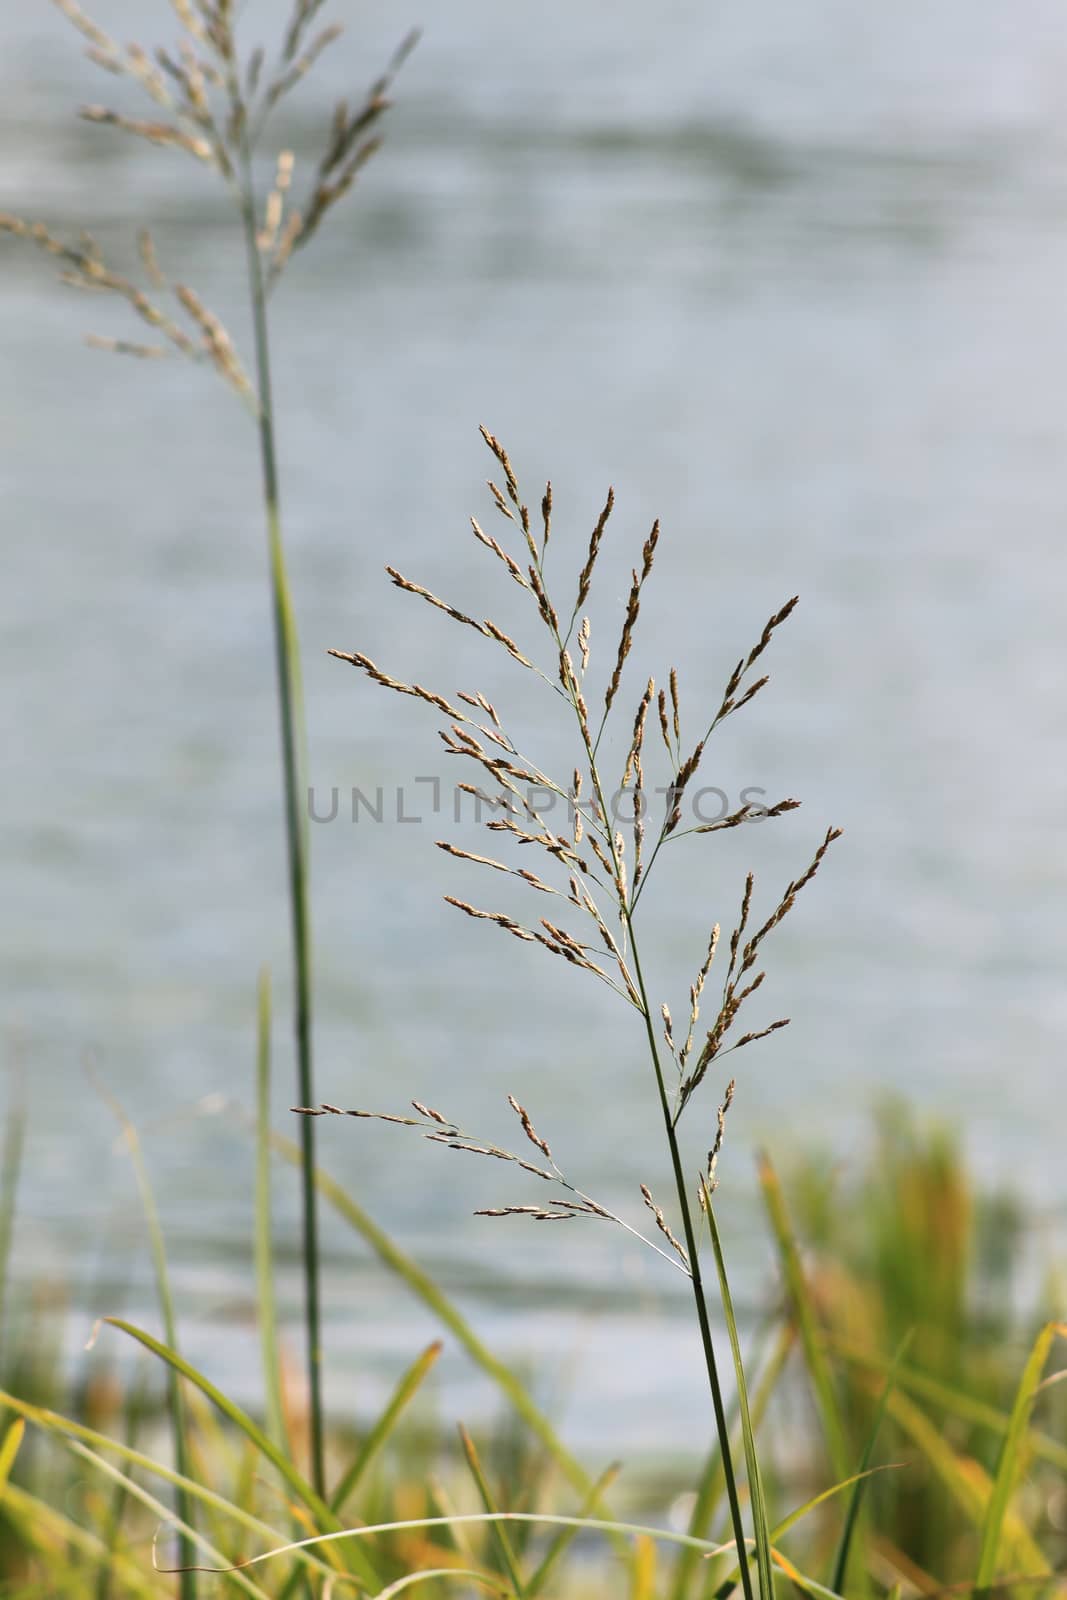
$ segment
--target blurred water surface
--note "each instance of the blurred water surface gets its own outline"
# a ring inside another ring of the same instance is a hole
[[[609,481],[619,497],[593,616],[604,669],[641,539],[657,513],[665,531],[628,692],[679,662],[690,732],[772,610],[797,590],[803,603],[772,651],[773,686],[719,741],[707,781],[804,798],[788,820],[681,847],[643,903],[656,989],[679,1015],[711,921],[730,922],[750,862],[767,905],[833,821],[848,829],[826,871],[776,938],[762,1021],[791,1014],[791,1030],[745,1054],[722,1175],[739,1276],[756,1293],[765,1264],[749,1174],[753,1146],[803,1140],[848,1158],[879,1095],[895,1090],[958,1123],[985,1178],[1012,1180],[1050,1217],[1063,1217],[1065,675],[1063,506],[1067,353],[1067,33],[1051,0],[858,8],[836,0],[506,7],[470,0],[421,17],[383,1],[337,7],[351,34],[294,99],[279,132],[310,156],[336,93],[361,89],[412,21],[427,31],[398,86],[385,152],[277,297],[277,378],[288,536],[305,661],[312,780],[319,792],[452,779],[426,714],[325,657],[326,647],[361,648],[407,678],[489,692],[543,752],[559,749],[550,704],[491,650],[387,586],[384,560],[531,637],[466,522],[487,517],[482,420],[508,443],[530,494],[555,483],[555,568],[569,585]],[[0,926],[9,1044],[33,1089],[18,1266],[74,1280],[83,1304],[153,1315],[130,1174],[84,1069],[88,1055],[144,1131],[189,1322],[190,1353],[251,1395],[250,1141],[241,1117],[252,1103],[254,981],[261,962],[276,974],[277,1121],[292,1099],[285,906],[271,644],[254,440],[244,414],[206,373],[116,361],[82,349],[83,331],[132,332],[115,310],[56,287],[43,260],[6,242],[0,251],[0,473],[6,534],[0,641],[4,913]],[[666,1185],[647,1070],[630,1018],[604,991],[449,911],[444,891],[485,902],[494,889],[431,847],[451,821],[354,826],[313,828],[319,1092],[330,1101],[394,1108],[418,1094],[491,1137],[511,1137],[505,1094],[519,1094],[575,1179],[629,1208],[641,1180]],[[559,1231],[468,1218],[473,1207],[518,1197],[505,1172],[362,1125],[321,1124],[323,1159],[394,1234],[452,1286],[496,1347],[549,1373],[565,1351],[571,1435],[605,1447],[698,1444],[704,1427],[688,1401],[699,1378],[679,1280],[594,1226]],[[0,203],[72,234],[87,222],[120,264],[150,221],[166,263],[245,336],[238,244],[223,199],[193,164],[74,121],[71,106],[123,91],[96,74],[51,6],[8,7],[0,116]],[[327,1221],[329,1353],[337,1402],[358,1407],[430,1326],[343,1231]],[[174,18],[162,1],[99,0],[99,19],[120,37],[170,40]],[[295,1308],[296,1184],[278,1181],[284,1300]],[[456,1358],[446,1372],[450,1412],[479,1402]],[[274,33],[285,7],[246,5],[247,35]],[[704,1147],[719,1083],[710,1083],[692,1135]]]

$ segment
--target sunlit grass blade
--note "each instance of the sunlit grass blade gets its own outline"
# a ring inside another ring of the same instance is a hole
[[[4,1340],[8,1276],[16,1210],[17,1192],[24,1150],[26,1122],[25,1094],[20,1077],[13,1080],[0,1162],[0,1341]]]
[[[74,1439],[90,1446],[95,1458],[102,1452],[108,1452],[129,1465],[176,1488],[183,1488],[188,1495],[229,1518],[239,1526],[266,1541],[277,1538],[279,1530],[204,1484],[188,1478],[182,1479],[173,1468],[128,1445],[114,1439],[86,1425],[44,1408],[32,1405],[0,1389],[0,1403],[67,1447]],[[312,1551],[300,1549],[297,1553],[302,1561],[322,1577],[336,1576],[336,1565],[329,1565]]]
[[[222,1562],[226,1557],[196,1528],[175,1518],[174,1513],[133,1479],[99,1454],[77,1440],[69,1438],[65,1442],[68,1449],[92,1464],[95,1469],[114,1481],[123,1485],[128,1495],[147,1507],[164,1524],[175,1526],[183,1536],[183,1545],[194,1547],[213,1562]],[[231,1576],[238,1586],[257,1600],[272,1600],[271,1596],[241,1572],[234,1572]]]
[[[253,1442],[265,1459],[269,1461],[296,1496],[314,1515],[320,1527],[329,1532],[341,1531],[341,1521],[281,1450],[276,1447],[258,1424],[202,1374],[179,1355],[143,1330],[120,1318],[108,1317],[103,1321],[127,1334],[165,1362],[174,1372],[194,1384],[237,1429]],[[370,1560],[357,1547],[354,1553],[355,1569],[364,1582],[373,1587],[381,1582]]]
[[[654,1541],[645,1536],[639,1536],[635,1541],[634,1555],[631,1563],[630,1586],[630,1600],[655,1600],[657,1547]]]
[[[497,1595],[507,1595],[509,1591],[499,1578],[470,1569],[447,1568],[426,1569],[421,1572],[409,1574],[397,1580],[375,1596],[373,1600],[388,1600],[422,1583],[437,1579],[466,1579]]]
[[[241,1566],[242,1571],[296,1552],[328,1547],[339,1542],[428,1529],[447,1529],[456,1539],[457,1545],[469,1554],[466,1546],[461,1543],[460,1532],[469,1527],[511,1523],[573,1529],[580,1533],[602,1536],[610,1542],[644,1536],[658,1543],[695,1548],[700,1554],[714,1556],[735,1554],[733,1539],[726,1545],[695,1539],[686,1534],[648,1524],[538,1512],[505,1511],[492,1513],[482,1512],[403,1518],[311,1536],[299,1541],[288,1541],[245,1561]],[[790,1526],[809,1506],[795,1513],[785,1526]],[[231,1568],[219,1567],[219,1574],[227,1573]],[[824,1495],[809,1504],[818,1504]]]
[[[889,1397],[887,1404],[889,1415],[922,1452],[931,1467],[971,1523],[980,1531],[985,1524],[993,1490],[992,1480],[978,1462],[970,1458],[962,1460],[947,1441],[940,1430],[913,1401],[896,1389]],[[1034,1574],[1048,1573],[1048,1565],[1034,1539],[1020,1519],[1012,1516],[1009,1509],[1003,1520],[1003,1538],[1011,1547],[1022,1571]]]
[[[270,974],[264,966],[259,975],[257,993],[257,1042],[255,1256],[258,1317],[265,1396],[266,1432],[278,1449],[287,1449],[287,1445],[278,1354],[279,1337],[273,1267],[273,1243],[271,1187],[270,1108],[272,1000]]]
[[[721,1301],[733,1358],[750,1500],[759,1587],[762,1600],[773,1600],[774,1586],[766,1505],[756,1446],[740,1343],[721,1243],[713,1208],[711,1190],[702,1174],[701,1181],[704,1206],[718,1274]]]
[[[409,1258],[325,1170],[320,1167],[315,1174],[316,1187],[343,1219],[364,1238],[378,1257],[455,1337],[476,1365],[496,1384],[520,1418],[549,1451],[566,1480],[581,1493],[587,1492],[593,1483],[589,1475],[560,1439],[516,1375],[489,1351],[447,1295],[413,1259]],[[272,1135],[272,1146],[287,1160],[298,1165],[303,1157],[297,1143],[277,1133]]]
[[[25,1420],[18,1416],[8,1428],[0,1445],[0,1502],[2,1502],[8,1480],[25,1432]]]
[[[767,1153],[761,1152],[757,1159],[758,1173],[789,1296],[795,1315],[805,1359],[815,1396],[834,1475],[839,1481],[847,1477],[849,1466],[847,1440],[815,1310],[788,1215],[780,1181]]]
[[[94,1076],[94,1083],[119,1123],[136,1180],[149,1239],[165,1344],[174,1352],[178,1350],[177,1326],[162,1228],[138,1133],[116,1097]],[[187,1426],[182,1392],[176,1373],[172,1366],[167,1373],[167,1390],[175,1464],[180,1477],[189,1477]],[[177,1518],[184,1528],[192,1522],[192,1507],[184,1489],[178,1489],[176,1499]],[[180,1581],[181,1600],[196,1600],[197,1584],[193,1572],[183,1572]]]
[[[867,1480],[864,1475],[857,1479],[847,1507],[840,1543],[831,1581],[831,1589],[840,1590],[844,1587],[851,1543],[858,1520]],[[870,1465],[876,1443],[900,1366],[912,1341],[913,1333],[910,1329],[898,1347],[881,1392],[872,1426],[860,1465],[860,1473],[865,1474]]]
[[[979,1592],[989,1589],[995,1579],[1008,1507],[1022,1467],[1022,1458],[1029,1423],[1036,1395],[1054,1338],[1058,1335],[1067,1335],[1067,1325],[1049,1322],[1039,1331],[1023,1371],[1012,1410],[1008,1430],[1003,1442],[983,1525],[976,1583]]]
[[[458,1430],[463,1452],[485,1511],[497,1519],[499,1509],[495,1502],[473,1441],[467,1429],[460,1423]],[[491,1525],[494,1538],[513,1591],[519,1600],[525,1600],[525,1591],[517,1557],[502,1522],[494,1520]]]
[[[425,1378],[436,1362],[444,1346],[437,1340],[426,1348],[402,1377],[394,1390],[382,1412],[367,1435],[337,1487],[330,1501],[333,1511],[340,1513],[379,1451],[386,1442],[405,1408],[417,1392]]]
[[[158,1600],[160,1590],[129,1557],[110,1548],[107,1543],[90,1530],[82,1527],[66,1514],[20,1486],[9,1482],[5,1488],[3,1499],[5,1521],[27,1547],[42,1555],[48,1548],[53,1554],[45,1583],[37,1588],[42,1600],[51,1600],[59,1591],[59,1557],[75,1551],[88,1562],[97,1563],[121,1582],[124,1600],[139,1596],[149,1600]],[[76,1592],[84,1592],[84,1568],[78,1578]],[[24,1591],[14,1591],[15,1597]]]
[[[526,1583],[526,1600],[534,1600],[541,1592],[565,1553],[580,1531],[579,1526],[561,1528],[553,1538],[540,1563]],[[616,1478],[622,1465],[614,1462],[605,1471],[589,1491],[577,1514],[579,1520],[589,1516],[602,1495]]]

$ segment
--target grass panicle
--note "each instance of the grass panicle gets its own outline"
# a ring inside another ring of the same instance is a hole
[[[386,688],[428,701],[451,721],[440,733],[449,754],[475,762],[525,810],[524,827],[511,817],[490,819],[487,826],[524,844],[541,843],[565,880],[558,885],[525,868],[439,840],[439,848],[471,865],[524,879],[536,893],[560,895],[580,920],[541,918],[539,928],[519,922],[510,912],[483,908],[452,894],[444,898],[471,919],[490,922],[526,944],[536,944],[606,982],[642,1016],[669,1148],[684,1239],[679,1238],[646,1185],[641,1194],[676,1262],[691,1280],[725,1469],[734,1538],[740,1556],[745,1538],[697,1248],[696,1230],[675,1124],[719,1054],[748,1045],[785,1025],[784,1018],[725,1043],[744,1002],[763,984],[765,973],[755,970],[763,942],[791,910],[800,891],[811,881],[840,830],[829,829],[806,872],[789,884],[763,925],[743,943],[753,896],[753,879],[748,880],[718,1015],[690,1066],[700,998],[715,952],[715,934],[691,992],[690,1026],[683,1053],[676,1051],[669,1007],[653,1009],[643,975],[633,914],[662,847],[677,830],[686,791],[716,725],[753,698],[767,679],[745,680],[796,603],[791,599],[770,618],[757,642],[730,676],[719,709],[693,753],[680,763],[680,692],[677,669],[669,671],[670,708],[664,695],[657,704],[662,737],[671,765],[668,808],[652,851],[645,853],[647,798],[645,730],[657,689],[650,676],[632,714],[621,788],[630,794],[632,833],[629,848],[606,799],[614,790],[600,751],[635,642],[644,587],[652,573],[662,525],[656,519],[634,567],[619,642],[603,694],[603,713],[594,733],[584,691],[591,660],[590,627],[584,616],[579,634],[580,676],[568,647],[574,624],[589,596],[592,574],[614,498],[610,490],[578,578],[577,598],[565,636],[543,567],[553,505],[550,487],[542,499],[543,539],[538,546],[510,454],[484,426],[481,433],[501,472],[504,486],[488,482],[495,506],[512,528],[520,549],[513,554],[473,524],[477,537],[531,593],[548,659],[538,667],[536,648],[515,642],[493,621],[477,619],[391,567],[385,569],[394,584],[460,624],[503,644],[519,665],[537,672],[574,721],[578,755],[570,785],[545,773],[495,709],[490,724],[464,713],[456,717],[450,695],[407,684],[379,668],[362,651],[332,651]],[[540,1221],[573,1220],[589,1199],[564,1179],[537,1135],[548,1169],[469,1138],[454,1124],[426,1126],[421,1115],[386,1118],[421,1128],[426,1138],[456,1150],[508,1160],[579,1195],[577,1201],[493,1206],[488,1215],[524,1215]],[[557,835],[522,789],[523,784],[569,799],[575,819],[570,840]],[[702,1198],[711,1193],[733,1082],[719,1112],[716,1142],[708,1156]],[[657,1041],[660,1029],[681,1077],[673,1108],[670,1103]],[[765,1529],[759,1530],[761,1594],[769,1594]],[[759,813],[779,817],[798,804],[789,799]],[[746,806],[722,825],[739,826],[753,814]],[[747,1559],[739,1567],[744,1594],[752,1593]],[[586,918],[594,924],[598,960],[591,955]],[[754,1447],[746,1437],[750,1481],[755,1466]],[[299,1109],[312,1115],[337,1108],[305,1105]],[[532,1125],[513,1098],[529,1138]],[[749,1481],[754,1511],[761,1491]],[[596,864],[579,852],[585,839]],[[610,933],[609,921],[618,922],[620,937]]]

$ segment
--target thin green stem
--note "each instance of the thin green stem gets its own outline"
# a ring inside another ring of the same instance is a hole
[[[652,1021],[651,1005],[642,972],[632,917],[632,908],[620,892],[620,908],[626,927],[661,1109],[670,1154],[689,1261],[691,1282],[722,1456],[732,1523],[746,1600],[753,1599],[737,1485],[733,1466],[729,1429],[715,1355],[697,1248],[697,1243],[678,1141]],[[568,690],[589,763],[590,777],[602,817],[607,821],[609,814],[596,759],[596,744],[590,737],[587,721],[582,716],[572,687]],[[622,882],[616,846],[609,829],[610,848],[617,879]],[[553,629],[561,655],[564,648],[557,629]]]
[[[283,770],[294,977],[294,1014],[299,1103],[314,1104],[312,1056],[311,939],[308,906],[308,840],[301,808],[303,768],[302,699],[298,641],[283,548],[273,409],[266,290],[257,238],[256,202],[248,128],[241,135],[241,199],[253,322],[259,404],[259,435],[268,540]],[[315,1168],[315,1131],[312,1117],[301,1119],[304,1292],[312,1482],[319,1497],[325,1495],[320,1288],[317,1201],[313,1176]]]
[[[643,1002],[646,1028],[666,1135],[669,1147],[690,1267],[693,1294],[721,1449],[732,1525],[740,1564],[742,1586],[747,1600],[753,1600],[745,1539],[735,1474],[733,1467],[729,1428],[715,1354],[700,1266],[695,1232],[677,1136],[665,1083],[651,1016],[651,1011],[629,910],[625,913],[637,986]]]

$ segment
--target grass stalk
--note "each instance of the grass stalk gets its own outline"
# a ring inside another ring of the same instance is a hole
[[[703,1175],[701,1179],[705,1213],[708,1223],[719,1280],[720,1294],[734,1361],[741,1423],[748,1478],[760,1591],[766,1600],[773,1600],[774,1588],[767,1509],[756,1450],[754,1427],[749,1405],[748,1392],[732,1299],[710,1190]]]
[[[298,1092],[305,1105],[313,1101],[311,940],[308,900],[308,839],[300,804],[304,788],[304,739],[299,644],[283,546],[265,277],[257,237],[257,208],[250,139],[246,126],[241,137],[241,207],[253,325],[262,483],[267,533],[282,760],[293,965],[294,1018]],[[303,1118],[301,1130],[304,1303],[312,1483],[319,1497],[325,1496],[324,1421],[323,1417],[320,1265],[315,1167],[315,1135],[312,1120]]]
[[[742,1586],[746,1600],[754,1600],[736,1477],[734,1469],[729,1427],[718,1369],[699,1260],[696,1235],[674,1119],[668,1097],[652,1019],[652,1014],[630,918],[627,912],[635,979],[644,1004],[644,1018],[671,1161],[686,1247],[690,1263],[692,1291],[720,1447],[732,1528],[737,1548]],[[770,1600],[770,1594],[761,1596],[761,1600]]]
[[[654,1026],[652,1006],[642,969],[634,927],[633,904],[623,901],[621,905],[633,962],[633,975],[640,998],[642,1013],[672,1167],[678,1205],[682,1220],[693,1296],[724,1471],[732,1527],[736,1543],[745,1600],[753,1600],[739,1496],[733,1464],[729,1425],[718,1370],[699,1259],[696,1235],[674,1116],[668,1094]],[[592,784],[603,818],[611,816],[598,766],[596,748],[571,681],[566,688],[585,749]],[[618,877],[622,874],[614,837],[609,842],[611,859]],[[561,655],[566,648],[557,628],[553,629]]]
[[[273,1270],[272,1241],[270,1110],[271,1044],[271,989],[269,972],[265,967],[260,973],[257,994],[257,1122],[256,1155],[255,1256],[258,1316],[265,1395],[266,1430],[273,1443],[281,1449],[287,1445],[279,1361],[279,1334]]]

